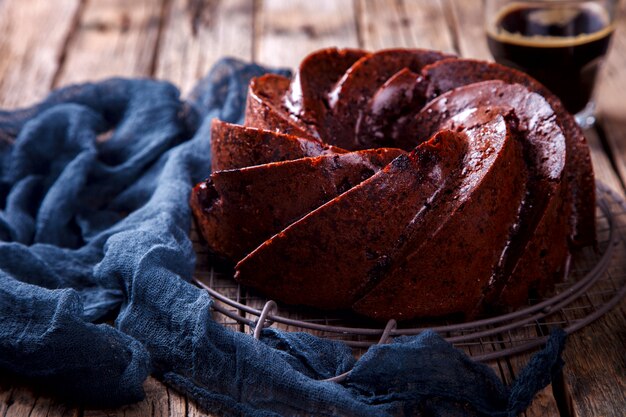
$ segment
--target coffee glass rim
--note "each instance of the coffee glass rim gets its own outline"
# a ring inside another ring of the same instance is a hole
[[[497,34],[496,26],[498,13],[493,9],[490,13],[487,4],[490,3],[494,5],[499,3],[503,5],[507,4],[507,8],[514,5],[527,6],[536,5],[549,8],[561,6],[576,5],[593,4],[600,5],[606,16],[609,30],[613,30],[616,17],[616,7],[619,0],[483,0],[483,4],[485,8],[485,26],[488,32],[492,32],[492,34]]]

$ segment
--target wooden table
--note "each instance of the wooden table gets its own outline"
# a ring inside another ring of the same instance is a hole
[[[372,49],[395,47],[422,47],[454,52],[462,56],[490,59],[482,28],[482,0],[476,0],[314,0],[232,0],[228,1],[192,0],[0,0],[0,108],[11,108],[30,104],[46,96],[50,89],[68,84],[114,76],[163,78],[179,85],[184,95],[220,56],[229,55],[270,65],[294,67],[307,52],[326,46],[357,47]],[[626,416],[626,300],[603,318],[569,338],[564,357],[566,364],[562,381],[542,391],[527,412],[525,416]],[[599,124],[587,133],[597,177],[623,195],[626,175],[626,8],[622,2],[617,31],[598,91]],[[3,378],[0,384],[0,417],[19,416],[87,416],[114,415],[137,416],[207,416],[191,401],[151,378],[145,383],[146,399],[140,403],[112,410],[94,410],[72,407],[40,394],[26,385]],[[522,357],[491,363],[506,382],[510,382],[528,358]]]

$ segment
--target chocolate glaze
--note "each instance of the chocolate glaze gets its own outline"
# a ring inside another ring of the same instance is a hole
[[[211,178],[195,186],[190,202],[200,229],[213,251],[238,261],[235,278],[277,300],[329,309],[348,308],[377,319],[435,316],[459,312],[470,318],[486,309],[516,307],[526,302],[530,289],[546,290],[563,275],[571,246],[594,243],[594,186],[588,148],[578,127],[555,96],[526,75],[495,64],[453,58],[438,52],[418,50],[391,50],[376,52],[330,49],[316,52],[304,60],[294,80],[270,74],[251,81],[244,127],[215,121],[212,127],[213,170]],[[353,152],[358,149],[383,146],[403,149],[371,151]]]
[[[568,219],[572,230],[570,238],[573,246],[582,246],[595,243],[595,182],[589,149],[582,131],[571,114],[566,111],[561,101],[544,86],[529,76],[517,70],[499,64],[467,59],[449,59],[437,62],[424,69],[423,74],[429,81],[428,97],[433,97],[460,86],[482,81],[498,79],[510,84],[521,84],[530,90],[543,96],[548,102],[557,116],[557,122],[562,130],[566,140],[566,147],[567,151],[565,160],[566,184],[564,191],[563,198],[567,199],[572,208]]]

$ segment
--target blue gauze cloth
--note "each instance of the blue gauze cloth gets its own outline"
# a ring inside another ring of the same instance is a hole
[[[429,330],[416,337],[399,337],[391,344],[372,347],[356,362],[346,345],[305,334],[265,329],[261,341],[226,328],[211,319],[212,300],[206,292],[189,283],[196,258],[188,235],[191,219],[188,199],[192,185],[208,175],[210,164],[210,120],[215,117],[231,122],[242,122],[246,90],[250,78],[268,72],[265,68],[225,58],[201,81],[187,101],[180,100],[178,90],[169,83],[150,80],[113,79],[98,83],[73,86],[53,92],[44,102],[27,109],[0,113],[0,369],[48,386],[64,398],[94,406],[113,406],[142,399],[142,383],[151,373],[214,412],[230,416],[326,416],[459,415],[515,416],[528,406],[533,397],[562,367],[563,332],[554,333],[543,351],[535,355],[511,387],[505,386],[487,366],[476,363]],[[319,381],[353,369],[344,384]],[[113,317],[116,325],[95,324]]]

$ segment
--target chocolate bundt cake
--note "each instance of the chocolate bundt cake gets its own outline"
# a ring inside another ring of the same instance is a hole
[[[469,318],[488,309],[509,309],[526,303],[530,291],[545,291],[565,274],[572,249],[595,242],[594,180],[589,152],[582,132],[554,95],[527,75],[497,64],[458,58],[435,51],[397,49],[371,53],[359,50],[324,49],[306,57],[293,79],[268,74],[251,81],[244,127],[215,120],[212,126],[212,175],[193,189],[190,203],[200,231],[214,253],[237,262],[234,278],[276,300],[326,309],[350,309],[375,319],[403,319],[461,313]]]

